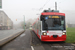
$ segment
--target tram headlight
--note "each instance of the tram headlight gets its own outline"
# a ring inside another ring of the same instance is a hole
[[[47,33],[45,32],[41,33],[44,35],[47,35]]]
[[[63,35],[66,35],[65,31],[64,33],[63,31]]]

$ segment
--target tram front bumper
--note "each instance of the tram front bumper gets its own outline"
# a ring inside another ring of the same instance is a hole
[[[41,35],[41,41],[53,42],[64,41],[66,40],[66,35],[62,35],[61,37],[57,36],[56,38],[52,36],[46,35],[47,36]]]

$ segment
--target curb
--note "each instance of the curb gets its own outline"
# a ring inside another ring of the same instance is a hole
[[[0,43],[0,47],[6,44],[20,35],[24,32],[26,32],[24,30],[22,31],[17,33],[6,39],[1,41]]]

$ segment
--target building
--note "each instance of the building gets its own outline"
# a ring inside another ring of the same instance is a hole
[[[13,23],[10,18],[8,18],[8,22],[7,23],[8,29],[12,29],[13,27]]]
[[[8,29],[12,29],[13,27],[13,22],[12,21],[7,15],[4,11],[0,10],[0,30]]]

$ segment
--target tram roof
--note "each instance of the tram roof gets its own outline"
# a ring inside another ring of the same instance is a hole
[[[53,12],[44,12],[40,14],[43,15],[60,15],[65,16],[65,13]]]

